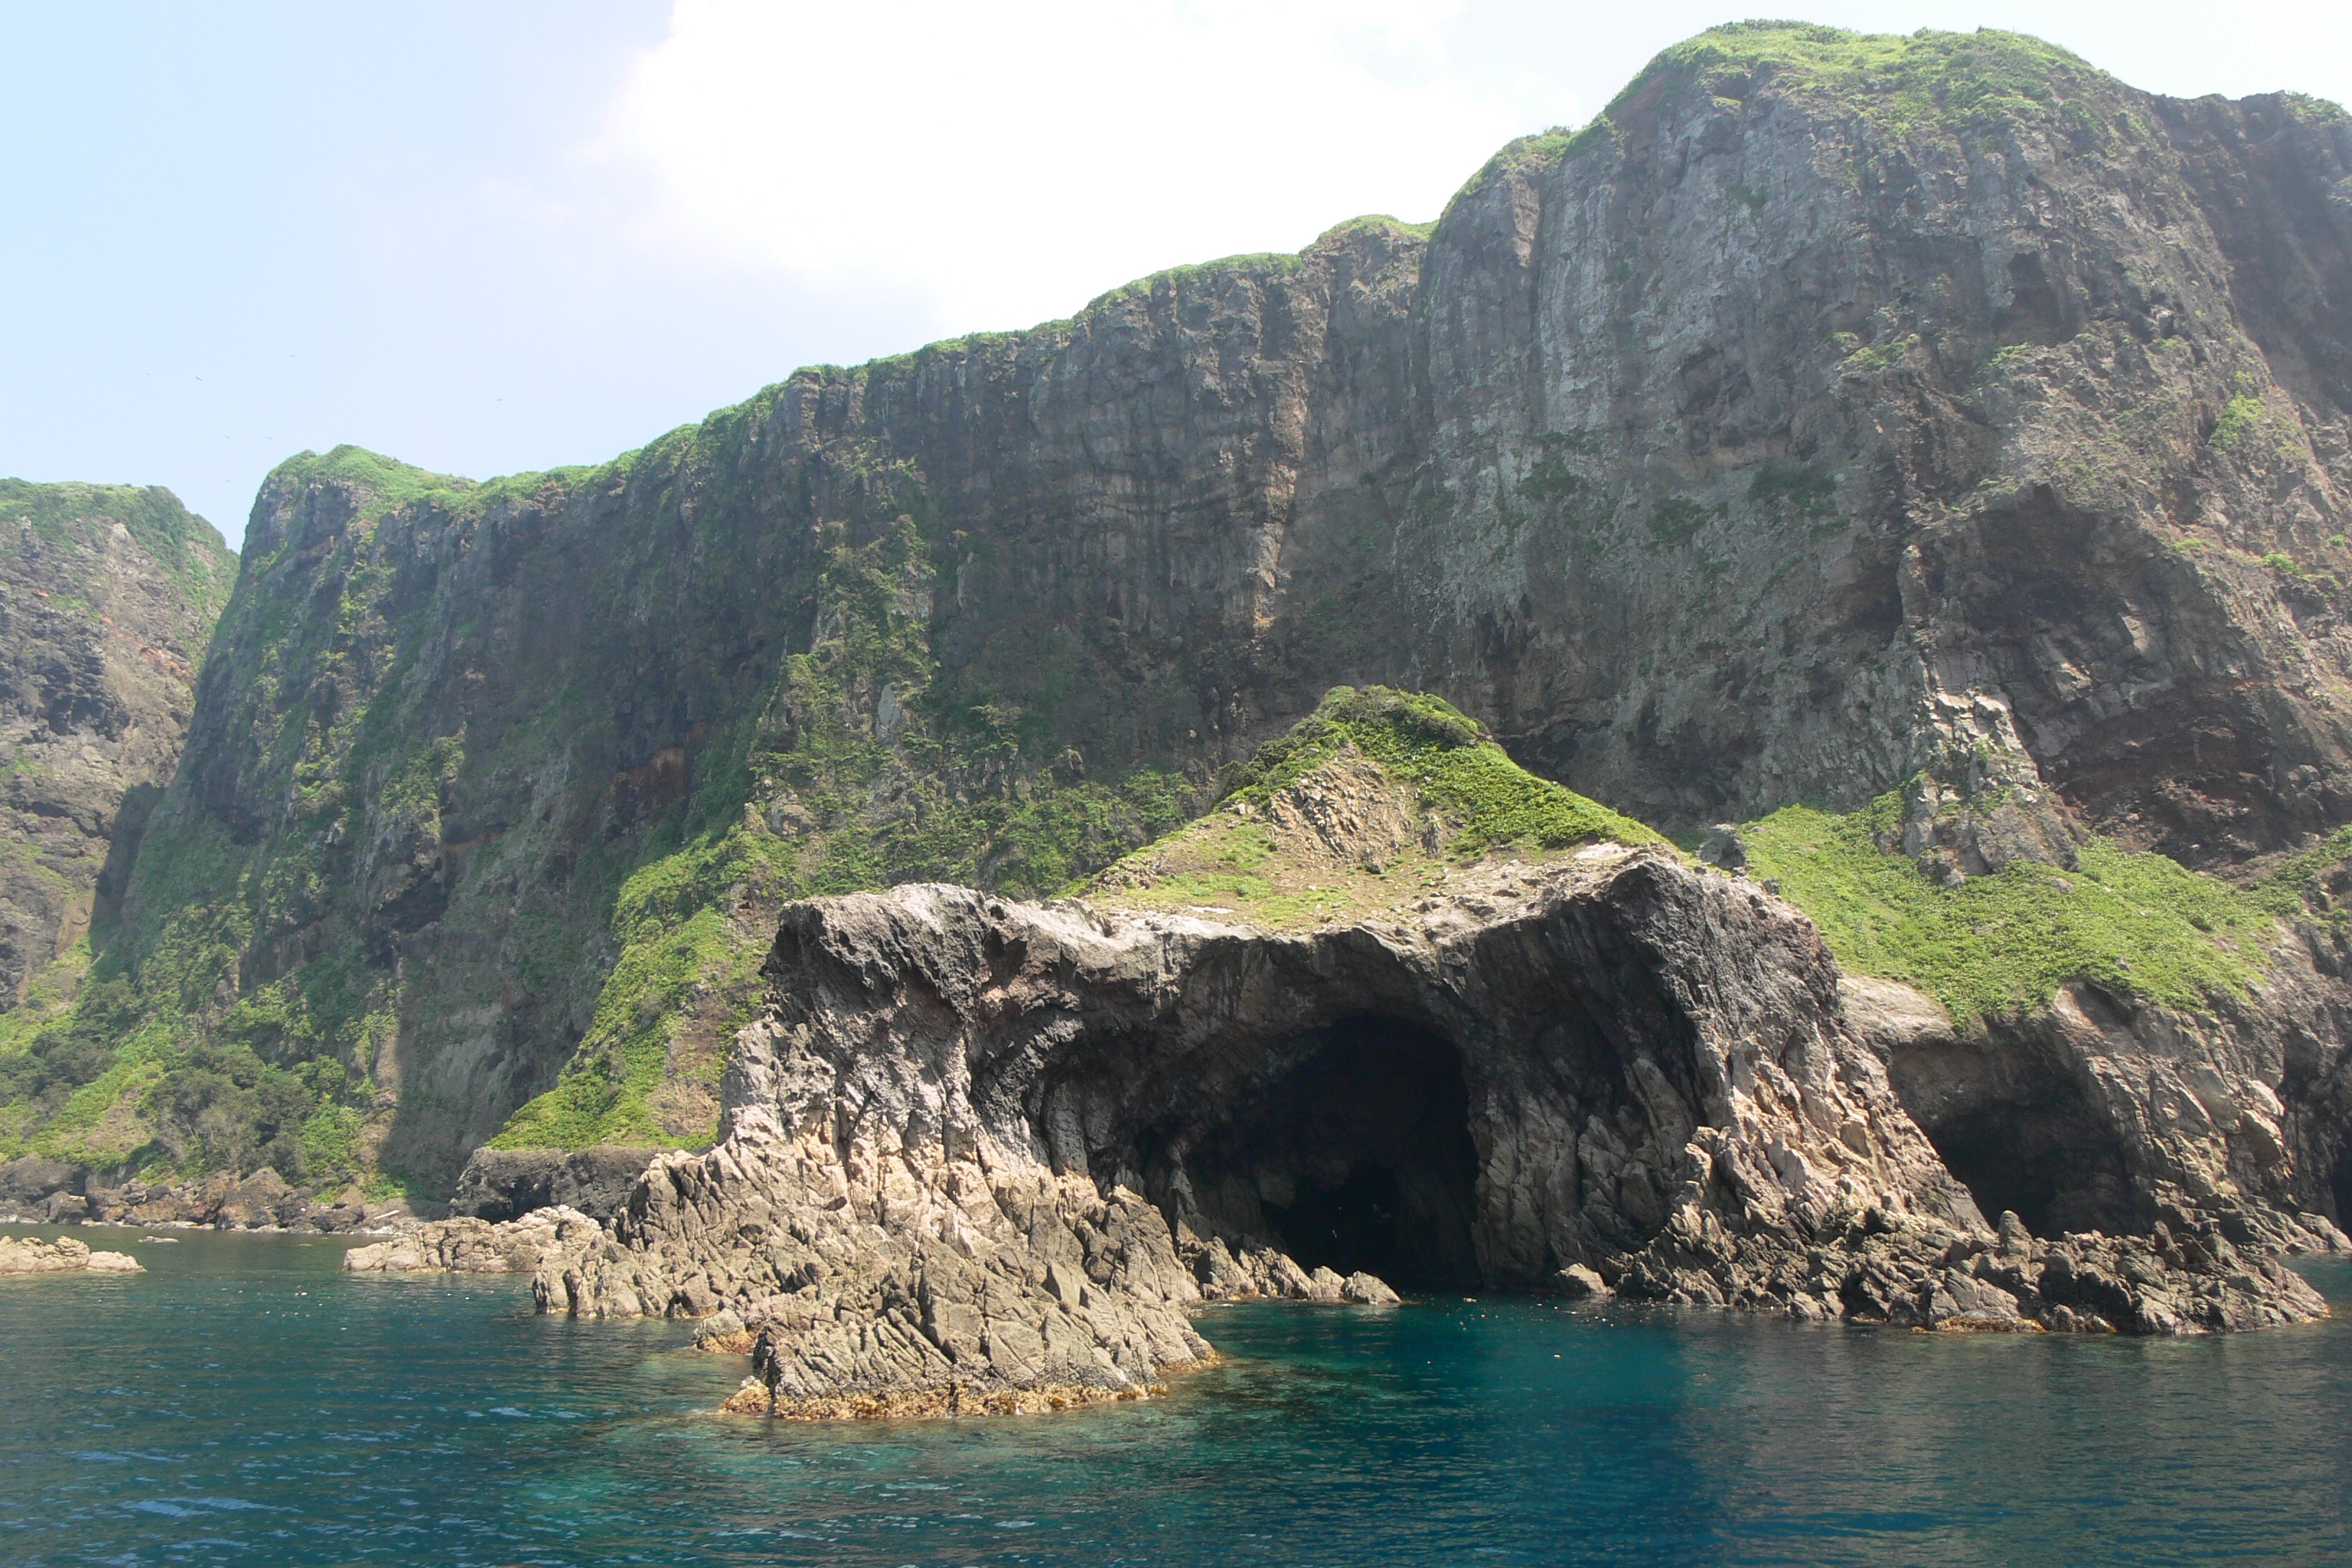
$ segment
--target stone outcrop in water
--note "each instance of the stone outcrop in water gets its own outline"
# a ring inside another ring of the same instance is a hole
[[[73,1237],[61,1237],[53,1241],[0,1237],[0,1275],[67,1273],[71,1272],[121,1273],[143,1271],[142,1266],[128,1254],[91,1248]]]
[[[420,1224],[386,1241],[353,1248],[345,1254],[341,1268],[350,1272],[374,1273],[435,1272],[534,1274],[551,1266],[557,1268],[603,1238],[604,1233],[595,1219],[566,1206],[539,1209],[509,1221],[496,1223],[469,1215]]]
[[[751,1407],[824,1414],[1055,1387],[1123,1393],[1207,1353],[1186,1309],[1320,1264],[1368,1267],[1406,1281],[1583,1292],[1595,1279],[1630,1298],[1899,1322],[2200,1331],[2324,1315],[2317,1295],[2273,1262],[2244,1263],[2208,1222],[2182,1212],[2153,1243],[2085,1236],[2035,1242],[2011,1215],[1996,1233],[1913,1121],[1841,1004],[1836,971],[1808,921],[1747,882],[1685,867],[1667,852],[1597,844],[1551,866],[1490,862],[1392,917],[1287,933],[1184,916],[1007,901],[961,887],[922,886],[791,906],[768,963],[769,1008],[738,1037],[727,1080],[728,1136],[709,1153],[657,1159],[603,1245],[537,1278],[542,1306],[586,1315],[737,1313],[758,1332]]]

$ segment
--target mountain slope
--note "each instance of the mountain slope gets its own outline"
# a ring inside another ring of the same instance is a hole
[[[133,993],[123,1054],[75,1114],[110,1135],[30,1133],[84,1159],[222,1161],[225,1149],[154,1150],[155,1085],[200,1046],[243,1095],[278,1094],[324,1169],[390,1168],[441,1183],[474,1142],[707,1138],[719,1065],[782,899],[920,877],[1044,892],[1151,840],[1213,796],[1215,776],[1346,683],[1440,692],[1539,773],[1667,828],[1761,815],[1796,799],[1855,809],[1915,778],[1916,850],[1962,876],[1998,857],[2063,864],[2084,825],[2203,867],[2279,851],[2352,816],[2345,495],[2352,469],[2352,121],[2305,100],[2157,100],[2032,40],[1996,33],[1885,38],[1759,24],[1717,30],[1660,56],[1591,127],[1505,148],[1428,229],[1360,219],[1292,257],[1245,258],[1146,279],[1033,331],[965,339],[853,369],[817,367],[610,465],[473,484],[345,449],[288,463],[263,487],[179,773],[138,857],[110,968]]]
[[[63,1050],[26,1051],[39,1026],[71,1001],[89,962],[90,934],[110,930],[148,814],[175,766],[190,718],[194,671],[229,589],[235,563],[219,534],[164,489],[23,482],[0,479],[0,738],[7,755],[0,779],[0,1141],[38,1104],[51,1105],[106,1057],[111,1042],[100,1037],[63,1041]]]

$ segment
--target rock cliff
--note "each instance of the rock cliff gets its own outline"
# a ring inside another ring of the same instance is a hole
[[[47,1005],[70,996],[89,957],[70,957],[96,922],[110,921],[153,802],[173,774],[190,720],[194,677],[230,586],[236,565],[219,534],[164,490],[0,480],[0,740],[9,757],[0,792],[0,1012],[17,1007],[38,975]]]
[[[1343,681],[1402,683],[1446,695],[1539,772],[1669,829],[1761,814],[1799,797],[1847,807],[1914,784],[1901,851],[1951,877],[2067,858],[2088,830],[2215,868],[2289,847],[2348,817],[2344,494],[2352,462],[2352,121],[2308,100],[2152,98],[2033,40],[1992,33],[1885,38],[1759,24],[1716,30],[1660,56],[1591,126],[1507,147],[1425,227],[1360,219],[1293,256],[1246,258],[1154,276],[1031,331],[966,338],[853,369],[817,367],[608,465],[473,484],[344,449],[285,464],[257,499],[235,595],[197,689],[188,749],[129,877],[118,955],[138,1019],[247,1047],[303,1090],[248,1072],[252,1117],[301,1121],[310,1164],[450,1183],[472,1146],[699,1143],[717,1134],[725,1042],[761,1007],[758,962],[788,900],[925,878],[1043,894],[1171,828],[1214,794],[1213,779]],[[89,1089],[77,1157],[118,1158],[168,1129],[148,1088]]]

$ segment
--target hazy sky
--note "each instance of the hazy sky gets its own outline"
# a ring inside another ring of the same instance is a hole
[[[257,480],[285,455],[350,440],[435,468],[478,476],[611,457],[814,362],[851,363],[970,330],[1012,328],[1069,313],[1105,289],[1160,268],[1246,250],[1297,249],[1334,221],[1369,211],[1425,220],[1496,146],[1520,132],[1585,121],[1657,49],[1739,11],[1719,3],[1399,4],[1392,0],[1164,0],[993,5],[564,0],[560,4],[0,4],[7,85],[0,96],[0,300],[9,349],[0,398],[0,475],[167,484],[236,542]],[[1780,13],[1875,31],[2000,26],[2040,33],[2141,87],[2183,95],[2287,89],[2352,100],[2352,5],[2150,0],[1778,0]]]

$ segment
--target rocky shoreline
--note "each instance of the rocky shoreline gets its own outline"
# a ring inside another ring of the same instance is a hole
[[[2239,1192],[2159,1190],[2147,1235],[2032,1235],[2014,1213],[1990,1225],[1906,1111],[1811,925],[1752,884],[1686,866],[1667,852],[1608,848],[1564,865],[1498,868],[1423,902],[1414,920],[1279,933],[1202,919],[1008,901],[956,887],[919,886],[793,906],[769,961],[770,1006],[739,1038],[727,1079],[727,1136],[710,1152],[656,1156],[610,1227],[544,1261],[533,1281],[542,1309],[586,1316],[729,1317],[730,1348],[751,1340],[755,1377],[731,1406],[784,1416],[945,1411],[1070,1388],[1129,1396],[1213,1353],[1191,1321],[1201,1303],[1242,1295],[1344,1300],[1353,1280],[1301,1268],[1282,1244],[1284,1202],[1337,1136],[1405,1171],[1400,1203],[1460,1250],[1477,1286],[1936,1329],[2187,1334],[2280,1326],[2326,1316],[2326,1302],[2279,1258],[2345,1245],[2331,1222]],[[1466,1184],[1447,1188],[1433,1132],[1392,1105],[1329,1111],[1353,1089],[1316,1066],[1332,1052],[1392,1048],[1444,1049],[1468,1088]],[[1304,1131],[1301,1082],[1343,1126]]]
[[[354,1192],[299,1191],[268,1168],[241,1177],[223,1172],[192,1181],[152,1183],[134,1179],[106,1185],[84,1167],[31,1155],[0,1165],[0,1222],[36,1224],[87,1224],[170,1228],[207,1228],[339,1235],[386,1233],[417,1224],[423,1216],[406,1200],[370,1201]]]
[[[1250,1297],[1375,1307],[1397,1302],[1388,1272],[1412,1283],[1737,1310],[1932,1330],[2193,1334],[2279,1327],[2327,1316],[2326,1301],[2282,1259],[2347,1247],[2331,1220],[2296,1207],[2292,1142],[2274,1135],[2252,1059],[2194,1063],[2129,1033],[2074,1040],[2113,1082],[2197,1083],[2234,1119],[2151,1122],[2101,1188],[2055,1191],[2053,1212],[2145,1213],[2145,1229],[2034,1231],[2013,1211],[1990,1223],[1920,1124],[1983,1098],[1954,1064],[1997,1049],[1933,1024],[1899,989],[1843,981],[1810,921],[1753,883],[1651,849],[1602,844],[1548,863],[1472,867],[1405,910],[1294,931],[1073,901],[1024,905],[961,888],[924,884],[790,906],[767,963],[768,1006],[737,1038],[725,1081],[725,1137],[708,1152],[486,1154],[460,1200],[492,1215],[562,1190],[608,1212],[550,1204],[503,1220],[301,1196],[269,1172],[180,1187],[49,1190],[40,1215],[230,1227],[396,1230],[345,1257],[350,1272],[527,1273],[542,1311],[696,1320],[699,1346],[752,1359],[729,1412],[804,1420],[1041,1411],[1147,1396],[1215,1354],[1192,1321],[1202,1304]],[[20,1162],[0,1172],[10,1193],[56,1176]],[[2135,1102],[2121,1089],[2099,1104],[2121,1120]]]

